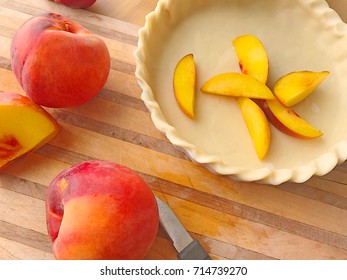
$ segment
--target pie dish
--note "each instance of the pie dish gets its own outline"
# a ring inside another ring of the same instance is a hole
[[[184,151],[195,162],[218,174],[230,176],[235,179],[245,181],[254,181],[276,185],[287,181],[304,182],[314,175],[322,176],[347,159],[347,27],[334,10],[330,9],[326,1],[316,0],[218,0],[160,0],[155,10],[147,16],[145,26],[139,30],[139,43],[134,55],[136,60],[136,77],[142,90],[141,97],[150,112],[153,123],[169,140],[176,147]],[[329,75],[316,91],[299,104],[294,106],[295,111],[306,120],[325,134],[321,138],[306,140],[290,137],[271,126],[271,145],[267,156],[262,160],[258,159],[250,136],[235,99],[226,97],[204,94],[199,90],[202,84],[210,78],[224,72],[240,72],[238,61],[231,40],[242,34],[252,34],[260,39],[267,51],[270,63],[268,84],[271,89],[276,80],[289,72],[305,70],[318,71],[330,71]],[[194,54],[197,70],[196,118],[192,120],[182,113],[175,99],[172,83],[174,69],[180,58],[189,53]]]

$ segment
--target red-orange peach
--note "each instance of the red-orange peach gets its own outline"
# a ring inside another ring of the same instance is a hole
[[[11,63],[12,69],[18,81],[29,98],[33,100],[37,104],[49,107],[67,107],[79,105],[89,100],[99,93],[107,80],[110,69],[110,57],[107,46],[103,40],[77,23],[64,16],[52,13],[48,13],[31,18],[18,29],[14,36],[11,47]]]
[[[46,216],[48,232],[53,243],[53,251],[56,259],[143,259],[152,246],[158,229],[159,222],[158,209],[154,195],[144,180],[136,173],[128,168],[109,161],[89,160],[72,166],[59,174],[49,185],[46,198]]]
[[[97,1],[95,0],[55,0],[53,1],[64,5],[71,8],[86,8],[92,5]]]

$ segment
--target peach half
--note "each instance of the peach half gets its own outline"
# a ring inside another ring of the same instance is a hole
[[[236,53],[238,57],[240,68],[243,73],[253,77],[259,81],[265,84],[267,81],[269,69],[269,60],[265,49],[263,45],[260,40],[256,37],[252,35],[242,35],[233,40],[233,45]]]
[[[150,249],[155,239],[159,224],[159,218],[158,209],[155,197],[148,185],[137,173],[128,168],[112,162],[99,160],[91,160],[76,164],[58,174],[49,185],[46,196],[46,219],[48,232],[53,244],[53,252],[56,259],[83,259],[96,260],[100,259],[113,260],[128,260],[143,259]]]
[[[16,32],[13,38],[11,46],[11,63],[12,69],[19,83],[29,98],[39,105],[56,108],[76,106],[86,102],[98,94],[106,82],[110,69],[110,57],[107,46],[101,38],[86,29],[77,23],[64,16],[52,13],[48,13],[32,17],[21,26]]]
[[[327,71],[318,72],[308,71],[299,71],[297,72],[292,72],[280,78],[275,84],[274,89],[274,93],[279,100],[287,107],[291,107],[297,104],[303,100],[315,90],[328,75],[330,73]]]
[[[263,111],[255,102],[248,98],[241,97],[237,99],[237,100],[242,114],[248,129],[254,145],[257,155],[260,160],[264,159],[268,151],[270,144],[271,133],[269,124],[266,116]]]
[[[268,119],[275,127],[284,133],[292,137],[308,139],[317,138],[323,135],[323,133],[308,123],[291,109],[285,106],[279,101],[277,99],[273,100],[256,100],[257,104],[262,108]]]
[[[15,159],[39,148],[49,141],[59,132],[59,128],[57,122],[49,113],[26,97],[16,93],[0,93],[0,168],[4,167]]]
[[[244,97],[260,99],[274,99],[275,97],[269,88],[265,84],[250,76],[242,73],[228,72],[230,73],[225,73],[215,76],[210,79],[201,87],[201,91],[205,93],[215,94],[220,95],[238,97]]]
[[[195,99],[196,91],[195,93],[196,77],[196,72],[194,58],[193,54],[188,54],[181,59],[177,64],[174,71],[173,83],[174,93],[178,104],[181,109],[189,118],[194,119],[194,111]]]

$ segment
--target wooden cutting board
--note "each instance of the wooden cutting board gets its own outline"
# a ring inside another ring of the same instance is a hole
[[[45,12],[54,12],[63,14],[78,22],[104,39],[109,49],[112,59],[110,76],[104,88],[97,97],[82,106],[66,109],[48,110],[59,122],[62,131],[49,144],[19,160],[0,172],[0,259],[53,259],[51,244],[46,231],[44,202],[47,185],[61,171],[71,165],[89,159],[102,159],[114,161],[134,169],[146,180],[156,194],[170,206],[194,238],[198,239],[214,259],[347,259],[347,163],[341,164],[325,177],[315,177],[303,184],[286,183],[276,186],[237,182],[227,177],[218,176],[193,163],[182,153],[174,149],[165,137],[156,130],[140,97],[141,91],[134,76],[135,64],[133,53],[136,47],[138,26],[87,11],[69,9],[46,0],[0,0],[0,91],[23,92],[11,71],[9,53],[12,37],[21,24],[32,16]],[[156,241],[147,259],[176,259],[176,252],[164,231],[160,228]]]

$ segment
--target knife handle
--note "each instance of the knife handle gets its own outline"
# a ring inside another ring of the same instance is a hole
[[[194,240],[178,254],[178,258],[181,260],[211,260],[211,258],[200,244],[198,241]]]

